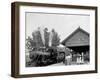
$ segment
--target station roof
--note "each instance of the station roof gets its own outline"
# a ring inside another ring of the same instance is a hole
[[[80,28],[78,28],[66,38],[60,43],[68,47],[78,46],[82,46],[87,45],[85,46],[89,45],[89,33],[84,30],[83,29],[79,27]]]

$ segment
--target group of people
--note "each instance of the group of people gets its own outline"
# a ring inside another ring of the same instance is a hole
[[[64,64],[67,65],[76,64],[80,64],[84,63],[84,57],[82,52],[82,54],[78,53],[75,54],[75,57],[73,57],[72,53],[68,54],[66,57],[65,55],[65,59]],[[73,60],[73,58],[76,58],[76,59]]]

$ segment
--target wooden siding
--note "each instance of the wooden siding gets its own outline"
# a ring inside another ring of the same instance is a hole
[[[80,30],[79,30],[76,32],[71,36],[66,40],[68,41],[65,41],[65,45],[66,47],[75,46],[85,46],[89,45],[89,35],[88,35],[84,32]]]

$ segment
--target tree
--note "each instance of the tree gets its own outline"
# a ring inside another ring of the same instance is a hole
[[[45,28],[44,31],[44,35],[45,43],[45,47],[49,47],[49,35],[48,28]]]
[[[39,29],[33,32],[32,33],[32,39],[29,35],[28,38],[26,40],[26,47],[27,49],[32,51],[34,48],[38,48],[44,46],[43,42],[42,41],[41,35]]]
[[[52,30],[52,35],[53,33],[52,42],[52,46],[56,47],[57,46],[58,46],[60,42],[60,38],[57,32],[53,29]]]
[[[44,46],[41,35],[38,27],[38,30],[34,32],[35,36],[35,39],[33,36],[33,41],[34,39],[36,43],[36,47],[39,47],[37,48]]]
[[[56,32],[53,28],[51,32],[48,32],[48,28],[44,28],[41,32],[40,28],[41,29],[39,26],[38,29],[36,31],[32,32],[32,37],[28,36],[28,38],[26,40],[26,48],[31,51],[35,48],[45,47],[43,46],[48,47],[49,47],[49,41],[51,41],[52,44],[50,45],[54,47],[55,47],[59,45],[60,41],[60,38],[57,32]],[[52,33],[52,35],[51,38],[52,36],[51,40],[50,39],[50,33]]]

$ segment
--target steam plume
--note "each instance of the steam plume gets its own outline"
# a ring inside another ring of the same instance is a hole
[[[49,46],[53,45],[52,44],[52,40],[53,34],[51,30],[49,37]]]
[[[44,34],[44,27],[40,27],[37,29],[39,29],[41,36],[43,44],[45,45],[45,41]]]

